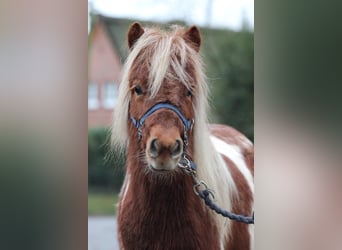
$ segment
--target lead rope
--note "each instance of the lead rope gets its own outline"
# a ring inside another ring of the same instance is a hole
[[[254,224],[254,211],[252,216],[246,216],[237,214],[224,210],[220,208],[212,201],[211,196],[214,200],[215,198],[214,194],[212,190],[208,188],[207,184],[202,180],[199,180],[196,175],[196,171],[197,167],[195,163],[194,162],[189,160],[184,154],[182,160],[178,163],[178,167],[180,167],[187,174],[191,176],[195,184],[193,185],[193,189],[194,193],[202,199],[203,199],[206,205],[217,213],[232,220],[248,224]]]

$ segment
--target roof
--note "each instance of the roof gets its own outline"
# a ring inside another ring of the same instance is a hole
[[[116,18],[100,15],[94,15],[92,18],[92,23],[93,25],[99,21],[103,23],[106,30],[109,36],[114,47],[117,51],[122,59],[125,60],[128,54],[127,37],[127,32],[129,27],[132,23],[138,20]],[[174,21],[166,23],[159,23],[146,21],[142,21],[138,21],[144,26],[158,26],[164,28],[169,27],[170,23],[175,24],[185,25],[185,23],[181,21]]]

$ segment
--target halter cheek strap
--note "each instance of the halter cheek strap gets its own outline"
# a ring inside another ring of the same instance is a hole
[[[158,103],[153,106],[138,120],[131,116],[130,118],[135,127],[138,129],[138,139],[141,140],[142,136],[142,129],[146,119],[152,114],[156,111],[163,108],[169,109],[176,113],[181,120],[184,125],[184,143],[188,144],[187,143],[187,134],[186,132],[191,128],[193,124],[193,120],[189,119],[185,119],[187,118],[182,114],[178,108],[171,104],[167,103]]]

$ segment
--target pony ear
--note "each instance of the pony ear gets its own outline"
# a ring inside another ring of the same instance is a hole
[[[130,50],[136,42],[141,36],[144,32],[144,30],[142,26],[137,22],[135,22],[129,27],[128,32],[128,45]]]
[[[196,52],[199,52],[201,44],[201,35],[199,30],[197,26],[192,26],[184,33],[183,37],[185,40],[186,41],[194,48]]]

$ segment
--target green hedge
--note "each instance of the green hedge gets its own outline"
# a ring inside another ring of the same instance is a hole
[[[119,191],[123,181],[124,175],[124,166],[125,160],[123,155],[119,154],[111,154],[110,145],[110,134],[109,129],[105,128],[90,128],[88,131],[88,184],[90,189],[95,188],[104,188]]]
[[[204,61],[206,65],[206,74],[208,78],[208,83],[211,90],[211,100],[212,112],[209,114],[211,122],[231,125],[246,135],[250,139],[254,142],[254,33],[247,30],[236,32],[224,30],[205,29],[201,29],[203,37],[203,45],[202,52],[204,57]]]

